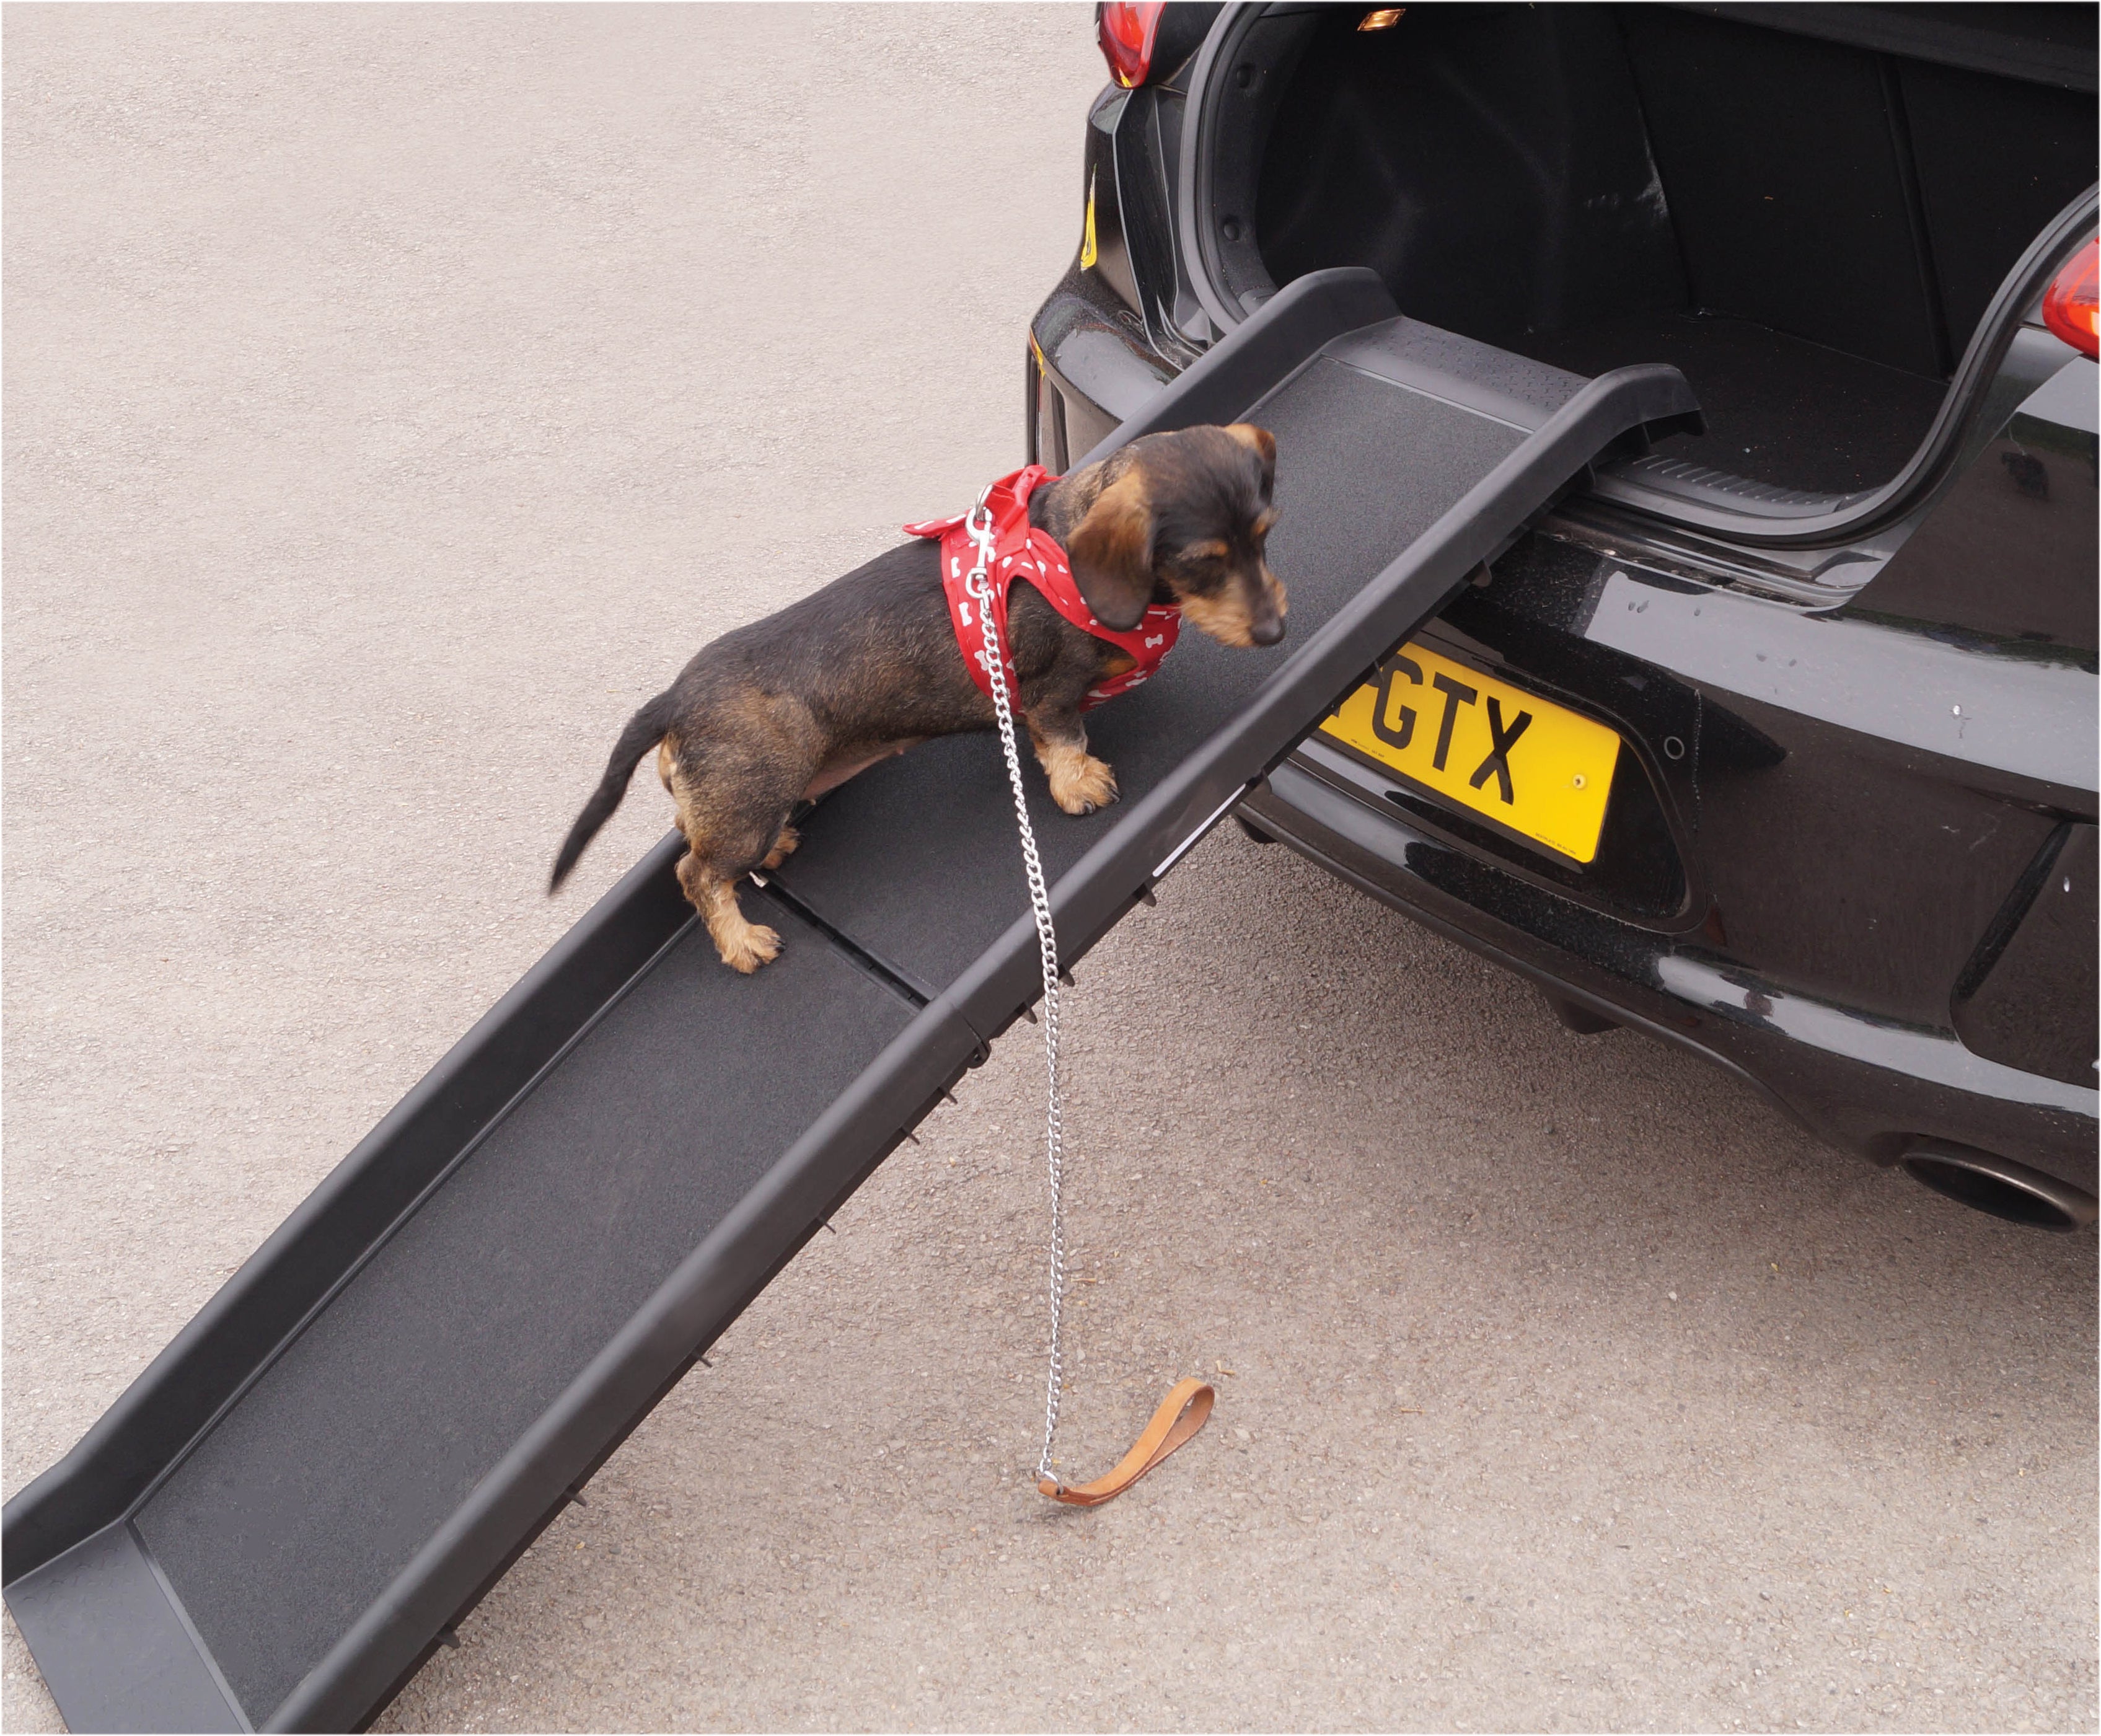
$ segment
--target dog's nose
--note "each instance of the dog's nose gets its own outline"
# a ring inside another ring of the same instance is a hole
[[[1269,646],[1278,643],[1285,637],[1286,629],[1284,622],[1279,617],[1271,616],[1251,622],[1250,636],[1257,646]]]

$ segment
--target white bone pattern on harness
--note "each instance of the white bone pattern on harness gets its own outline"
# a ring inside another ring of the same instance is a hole
[[[1008,592],[1015,578],[1023,578],[1071,625],[1117,648],[1132,661],[1130,669],[1102,679],[1088,690],[1080,709],[1086,711],[1141,684],[1153,673],[1177,640],[1182,612],[1176,604],[1149,604],[1134,628],[1119,631],[1099,622],[1078,587],[1065,551],[1050,534],[1031,524],[1027,507],[1036,488],[1056,480],[1037,464],[995,480],[981,494],[971,514],[904,525],[906,534],[940,541],[944,590],[959,647],[975,684],[990,698],[986,646],[989,640],[1011,640],[1006,619]],[[966,557],[980,564],[992,595],[974,609],[963,565]],[[986,516],[993,547],[971,553],[977,540],[966,524],[980,512]],[[1011,643],[1002,648],[1011,663]]]

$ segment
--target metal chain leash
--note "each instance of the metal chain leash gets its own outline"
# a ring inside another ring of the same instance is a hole
[[[987,489],[980,494],[966,520],[966,529],[976,550],[975,563],[966,581],[966,591],[979,606],[984,663],[1017,816],[1024,870],[1040,946],[1043,984],[1042,1012],[1047,1078],[1046,1160],[1050,1200],[1050,1340],[1044,1433],[1037,1473],[1039,1481],[1059,1481],[1052,1468],[1052,1449],[1058,1423],[1062,1387],[1062,1308],[1066,1283],[1062,1181],[1062,1114],[1059,1055],[1060,982],[1057,947],[1045,879],[1028,808],[1008,682],[1006,653],[998,635],[989,571],[996,542]]]

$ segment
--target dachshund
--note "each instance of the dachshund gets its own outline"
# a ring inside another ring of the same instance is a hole
[[[780,936],[742,914],[735,888],[746,873],[776,868],[799,841],[790,822],[798,808],[874,764],[935,736],[994,727],[994,706],[962,655],[943,581],[941,543],[921,539],[890,551],[780,612],[716,639],[630,719],[555,861],[548,891],[558,890],[591,839],[619,805],[635,766],[652,747],[688,848],[677,875],[726,964],[747,975],[778,955]],[[1272,646],[1284,636],[1286,591],[1267,565],[1264,542],[1272,526],[1276,443],[1267,431],[1245,423],[1140,436],[1099,463],[1037,486],[1027,501],[1028,520],[1063,547],[1079,596],[1099,626],[1128,634],[1153,608],[1179,607],[1183,619],[1229,647]],[[1024,578],[1008,593],[1007,656],[1020,691],[1015,706],[1059,808],[1081,816],[1117,799],[1112,768],[1090,753],[1081,715],[1092,690],[1134,668],[1126,649],[1073,623]]]

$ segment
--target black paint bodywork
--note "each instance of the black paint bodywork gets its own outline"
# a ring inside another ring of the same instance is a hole
[[[1780,31],[1768,8],[1478,7],[1422,26],[1414,58],[1365,51],[1335,15],[1269,61],[1190,59],[1148,87],[1098,99],[1085,132],[1096,263],[1070,269],[1033,324],[1028,408],[1032,453],[1055,468],[1088,447],[1213,339],[1236,292],[1349,256],[1379,271],[1405,312],[1579,372],[1639,358],[1679,361],[1710,414],[1708,432],[1612,467],[1497,559],[1421,636],[1444,654],[1612,727],[1625,743],[1597,860],[1578,868],[1319,737],[1250,795],[1241,818],[1387,902],[1533,979],[1574,1029],[1627,1025],[1695,1049],[1747,1080],[1832,1143],[1889,1163],[1923,1138],[1993,1154],[2096,1191],[2096,368],[2040,328],[2036,294],[2057,261],[2092,232],[2093,156],[2092,24],[2046,7],[2000,39],[1970,28],[1971,9],[1798,8]],[[1457,170],[1391,210],[1340,142],[1396,112],[1439,139],[1480,121],[1482,68],[1525,65],[1529,181],[1491,201]],[[1757,228],[1768,186],[1703,145],[1701,89],[1714,102],[1718,55],[1771,60],[1818,117],[1818,147],[1777,155],[1814,207],[1803,224]],[[1243,222],[1215,196],[1198,269],[1178,196],[1205,185],[1261,187],[1257,214]],[[1519,263],[1497,300],[1467,272],[1498,225]],[[1616,198],[1655,158],[1671,195],[1667,222]],[[1227,11],[1214,37],[1284,41],[1291,20]],[[1221,166],[1208,184],[1182,160],[1185,131],[1214,140]],[[1697,480],[1675,503],[1640,485],[1667,461]],[[1613,96],[1612,80],[1679,93],[1669,113]],[[1192,121],[1192,86],[1232,120]],[[1878,510],[1831,534],[1856,503]]]

